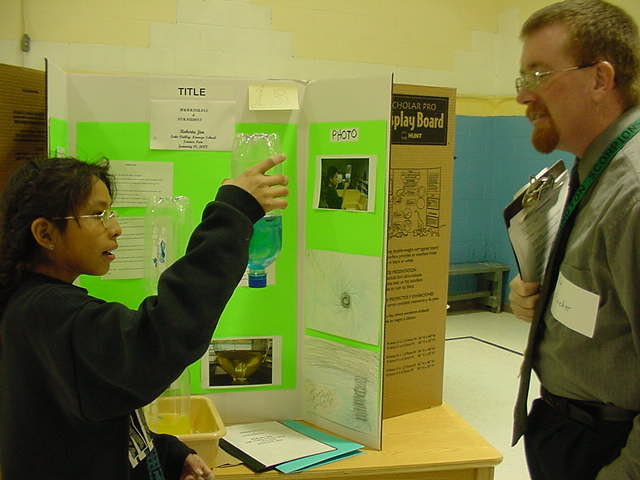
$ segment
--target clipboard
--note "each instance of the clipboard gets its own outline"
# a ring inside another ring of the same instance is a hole
[[[529,182],[516,192],[512,201],[504,210],[503,214],[510,241],[522,280],[529,282],[537,282],[541,283],[554,239],[558,231],[563,210],[567,199],[569,179],[569,173],[561,159],[550,167],[542,169],[537,175],[531,177]]]

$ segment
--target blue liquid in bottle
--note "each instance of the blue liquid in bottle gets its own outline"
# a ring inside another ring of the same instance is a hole
[[[267,278],[265,270],[276,258],[282,247],[282,216],[278,214],[274,215],[267,215],[254,224],[254,231],[249,246],[249,259],[248,266],[249,270],[248,279],[248,286],[254,288],[261,288],[266,287],[267,282]]]
[[[266,286],[267,282],[265,269],[275,260],[282,247],[282,211],[273,210],[254,224],[254,232],[249,244],[248,281],[249,288],[261,288]],[[234,138],[234,144],[232,150],[231,172],[233,177],[240,175],[248,168],[267,158],[275,155],[281,152],[278,135],[274,133],[257,133],[251,134],[237,133]],[[282,174],[282,165],[280,164],[269,170],[266,174]]]

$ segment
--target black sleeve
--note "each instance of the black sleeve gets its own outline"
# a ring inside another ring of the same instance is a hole
[[[137,309],[131,309],[119,303],[107,302],[87,296],[84,290],[67,284],[48,288],[36,302],[38,310],[36,317],[41,326],[30,330],[36,336],[31,339],[36,353],[51,369],[51,380],[59,401],[71,416],[90,421],[99,421],[123,416],[153,400],[189,365],[201,357],[206,351],[215,328],[224,308],[246,269],[252,224],[265,213],[259,204],[250,194],[235,186],[222,186],[215,200],[206,206],[200,223],[191,236],[186,253],[162,274],[158,283],[158,295],[146,298]]]
[[[165,475],[165,480],[178,480],[182,471],[186,457],[190,454],[196,452],[190,448],[176,437],[168,434],[156,434],[152,432],[153,439],[156,450]]]

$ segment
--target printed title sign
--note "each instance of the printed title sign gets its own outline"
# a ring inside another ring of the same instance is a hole
[[[447,145],[447,134],[449,97],[422,96],[399,94],[393,94],[392,99],[391,132],[391,144],[418,145]]]

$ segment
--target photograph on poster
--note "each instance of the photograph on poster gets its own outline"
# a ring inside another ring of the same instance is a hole
[[[321,209],[349,210],[354,211],[374,211],[375,175],[375,156],[318,156],[316,163],[316,177],[314,193],[314,208]]]
[[[239,338],[212,339],[202,363],[202,378],[203,388],[236,387],[268,385],[275,385],[280,384],[280,361],[281,351],[279,337],[243,337]]]

